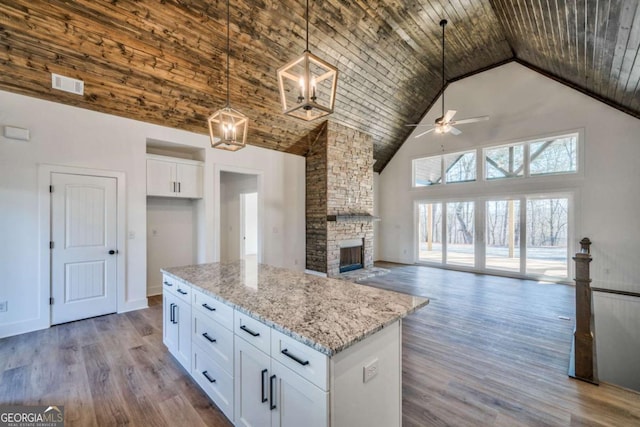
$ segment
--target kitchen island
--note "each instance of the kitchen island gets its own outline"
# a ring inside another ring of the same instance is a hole
[[[164,341],[168,348],[231,421],[238,426],[260,425],[275,426],[401,426],[401,319],[429,302],[425,299],[339,280],[320,277],[248,261],[234,261],[163,269],[164,311]]]

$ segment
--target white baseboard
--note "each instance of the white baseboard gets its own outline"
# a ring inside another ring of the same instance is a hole
[[[130,311],[133,311],[141,309],[148,308],[148,302],[147,298],[142,298],[144,299],[140,299],[131,301],[126,301],[124,307],[120,307],[118,311],[118,313],[122,313]]]
[[[0,338],[3,338],[35,331],[48,328],[50,327],[48,320],[38,319],[32,319],[25,321],[17,322],[1,325],[0,326]]]
[[[307,274],[309,274],[322,277],[327,277],[327,274],[323,272],[314,271],[314,270],[305,269],[304,272]]]

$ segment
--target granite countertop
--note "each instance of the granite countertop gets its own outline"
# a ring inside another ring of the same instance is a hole
[[[427,299],[348,282],[343,280],[326,278],[253,262],[233,261],[166,268],[161,271],[177,280],[194,287],[209,295],[327,355],[332,356],[399,319],[428,304]]]

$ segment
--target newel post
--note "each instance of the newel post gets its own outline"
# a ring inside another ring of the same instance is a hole
[[[576,304],[576,325],[574,335],[574,365],[570,369],[570,376],[593,383],[597,383],[595,368],[595,341],[592,327],[593,323],[592,296],[590,270],[589,266],[592,259],[590,252],[590,248],[591,242],[589,238],[584,238],[580,241],[581,249],[573,258],[575,262]]]

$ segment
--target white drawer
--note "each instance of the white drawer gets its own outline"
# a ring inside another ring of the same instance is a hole
[[[271,343],[270,338],[271,328],[268,326],[236,310],[234,313],[234,333],[259,349],[268,355],[270,354],[270,349]]]
[[[199,310],[231,331],[233,330],[233,308],[209,296],[198,290],[195,289],[191,292],[193,293],[193,306]]]
[[[196,345],[192,346],[192,376],[205,392],[228,418],[233,421],[234,398],[233,377],[220,367],[212,358],[207,356],[207,352]]]
[[[190,286],[185,284],[166,275],[163,275],[163,291],[168,291],[187,303],[191,305],[191,295],[192,291]]]
[[[198,345],[225,370],[231,374],[233,371],[233,332],[225,328],[217,322],[197,310],[192,310],[192,318],[193,344]]]
[[[319,387],[327,392],[329,387],[327,374],[328,370],[329,358],[324,354],[276,330],[272,330],[271,335],[271,357],[309,381]]]

